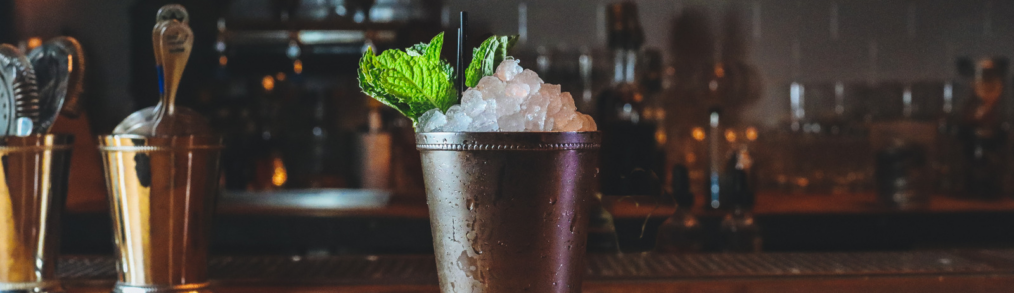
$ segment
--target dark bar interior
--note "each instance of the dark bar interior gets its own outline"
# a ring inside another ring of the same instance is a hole
[[[1009,59],[1014,52],[1014,1],[992,0],[595,0],[178,0],[0,0],[0,45],[0,82],[0,231],[0,292],[186,292],[1008,292],[1014,287],[1014,93]],[[52,151],[73,149],[69,167],[51,161]],[[72,149],[46,139],[48,134],[73,135]],[[44,138],[33,146],[13,143],[23,136]],[[20,158],[35,155],[34,170]],[[59,252],[42,249],[56,240]]]

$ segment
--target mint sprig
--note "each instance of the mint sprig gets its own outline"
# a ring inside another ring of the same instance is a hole
[[[474,49],[472,60],[465,72],[466,76],[466,86],[471,87],[476,86],[482,77],[489,76],[494,74],[497,66],[508,56],[507,52],[517,42],[517,36],[492,36],[483,42],[479,47]]]
[[[446,61],[439,59],[443,43],[443,32],[434,37],[430,43],[418,44],[404,50],[386,50],[377,57],[371,48],[366,51],[360,62],[358,71],[360,86],[364,93],[395,109],[415,122],[418,117],[430,109],[438,108],[444,111],[457,102],[457,94],[453,82],[454,70]]]
[[[457,102],[457,92],[454,86],[455,69],[448,63],[440,58],[444,34],[440,33],[428,43],[417,44],[403,50],[392,49],[383,51],[378,57],[370,47],[365,53],[360,61],[358,73],[360,86],[363,92],[384,104],[397,110],[415,123],[422,114],[435,108],[445,111]],[[482,77],[494,74],[496,68],[507,56],[507,52],[516,42],[517,36],[493,36],[483,42],[480,47],[473,50],[473,60],[463,74],[466,74],[466,86],[474,87]]]

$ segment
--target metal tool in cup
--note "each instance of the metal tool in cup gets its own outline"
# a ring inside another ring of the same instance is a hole
[[[419,133],[416,137],[421,156],[441,292],[581,292],[587,235],[588,207],[598,189],[598,165],[601,136],[599,132],[534,132],[512,133],[507,132],[465,133]]]
[[[149,136],[184,135],[210,135],[212,130],[207,119],[192,109],[175,105],[177,90],[192,49],[194,38],[193,33],[189,26],[189,16],[184,6],[172,4],[161,7],[156,17],[156,24],[152,32],[152,38],[160,89],[160,99],[157,105],[136,111],[123,120],[113,131],[114,134],[128,134]]]
[[[22,52],[10,44],[0,44],[0,136],[11,135],[26,136],[32,134],[34,126],[37,122],[39,117],[39,99],[36,82],[36,77],[32,65]]]
[[[22,137],[8,136],[0,138],[0,209],[0,293],[44,293],[63,292],[55,274],[59,246],[60,216],[67,192],[67,182],[73,137],[65,135],[31,135]]]
[[[216,195],[219,189],[220,152],[223,147],[222,138],[217,136],[175,136],[147,137],[131,135],[109,135],[100,137],[100,150],[102,154],[113,217],[116,250],[118,257],[118,281],[113,289],[114,293],[152,293],[171,292],[210,293],[207,270],[208,246]]]

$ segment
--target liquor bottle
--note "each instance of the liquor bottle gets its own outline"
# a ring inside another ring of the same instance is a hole
[[[1008,150],[1006,146],[1006,129],[1002,126],[1003,120],[1000,103],[1004,90],[1007,67],[1007,60],[996,58],[978,60],[974,66],[967,60],[960,66],[969,72],[974,67],[973,95],[967,102],[962,112],[958,134],[962,147],[965,182],[965,192],[969,197],[981,199],[997,199],[1003,194],[1003,178],[1006,173],[1006,159]]]
[[[629,2],[612,4],[608,7],[609,25],[609,45],[613,53],[614,74],[612,84],[599,94],[596,120],[603,134],[601,163],[602,169],[601,190],[604,195],[639,195],[658,194],[651,191],[658,190],[657,178],[664,178],[664,155],[656,138],[657,122],[645,116],[646,104],[645,95],[638,79],[636,66],[644,36],[638,19],[636,4]]]
[[[707,133],[707,157],[708,159],[707,172],[705,176],[705,190],[708,201],[706,206],[710,209],[719,209],[722,203],[721,190],[722,184],[722,160],[725,156],[725,144],[722,143],[723,132],[721,128],[721,111],[717,108],[713,108],[709,110],[709,127]]]
[[[252,158],[254,169],[253,175],[246,189],[252,191],[266,191],[286,188],[289,184],[288,161],[285,157],[282,147],[288,138],[283,128],[284,116],[282,118],[280,108],[294,98],[297,89],[284,81],[272,76],[264,76],[261,81],[259,89],[253,100],[252,115],[255,140],[250,147],[253,153]]]
[[[289,132],[284,146],[286,166],[290,175],[287,187],[300,189],[311,188],[333,187],[344,185],[339,179],[328,173],[328,167],[335,168],[334,164],[330,164],[329,150],[334,151],[328,145],[330,133],[329,128],[325,121],[325,100],[327,96],[324,91],[304,93],[291,107],[286,114],[290,117],[287,126]]]
[[[390,189],[391,187],[392,138],[391,133],[385,130],[381,112],[382,104],[373,99],[369,99],[367,107],[368,109],[368,119],[366,133],[359,133],[359,148],[358,153],[361,154],[361,161],[357,164],[359,168],[360,183],[361,187],[369,189]]]
[[[661,253],[681,253],[701,251],[704,243],[704,232],[699,221],[691,211],[694,203],[694,196],[690,191],[689,171],[685,166],[675,165],[672,171],[672,190],[674,199],[677,205],[673,214],[663,222],[658,231],[655,250]]]
[[[761,230],[755,222],[752,211],[754,203],[754,194],[750,187],[750,182],[747,168],[739,168],[733,167],[726,171],[726,175],[723,194],[725,194],[728,201],[728,211],[721,222],[720,227],[718,243],[720,251],[729,252],[761,252],[762,244]],[[743,160],[747,158],[738,153],[733,155],[730,164],[743,165]]]

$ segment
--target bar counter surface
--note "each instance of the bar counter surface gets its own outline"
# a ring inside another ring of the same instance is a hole
[[[1009,292],[1014,286],[1014,250],[949,250],[942,251],[831,253],[690,254],[686,255],[629,254],[617,255],[594,254],[588,257],[584,292],[731,292],[739,293],[782,292]],[[216,257],[209,264],[217,293],[305,292],[438,292],[434,259],[429,255],[393,256],[281,257]],[[108,293],[115,278],[115,259],[107,257],[70,256],[62,259],[59,272],[68,293]]]

